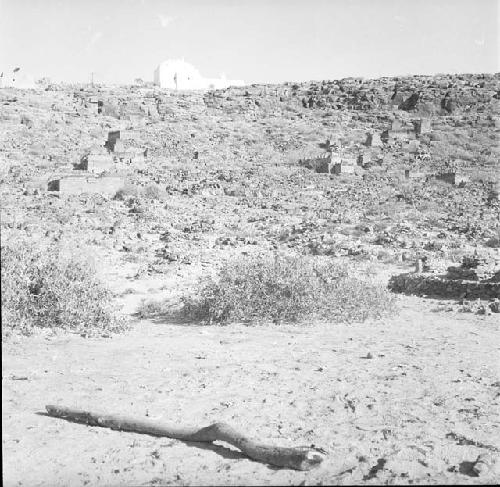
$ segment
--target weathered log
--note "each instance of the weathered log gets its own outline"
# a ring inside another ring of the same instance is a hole
[[[103,414],[59,406],[47,405],[46,409],[49,415],[93,426],[107,427],[116,430],[133,432],[171,438],[185,441],[206,442],[223,441],[236,447],[249,458],[264,463],[280,467],[301,470],[309,470],[319,465],[324,459],[324,451],[313,446],[297,447],[293,448],[272,446],[250,439],[240,432],[225,423],[219,422],[203,428],[185,427],[159,423],[153,420],[145,419],[137,419],[124,416]]]

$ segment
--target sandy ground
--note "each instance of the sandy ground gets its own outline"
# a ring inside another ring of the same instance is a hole
[[[470,467],[480,453],[490,453],[495,459],[500,453],[500,428],[499,317],[437,311],[436,301],[404,297],[397,318],[351,325],[258,326],[211,327],[142,321],[126,334],[108,339],[84,339],[77,335],[37,336],[9,341],[3,345],[3,470],[5,486],[112,485],[272,485],[416,483],[492,483],[500,481],[499,462],[486,474],[476,478]],[[309,472],[276,469],[251,460],[226,444],[205,445],[87,426],[43,415],[45,404],[56,404],[158,419],[170,423],[202,426],[222,420],[258,439],[285,446],[317,445],[330,452],[321,467]]]

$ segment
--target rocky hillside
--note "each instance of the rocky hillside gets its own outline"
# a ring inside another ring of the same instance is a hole
[[[151,273],[170,265],[188,265],[193,262],[216,262],[233,252],[284,248],[306,253],[346,256],[359,259],[410,260],[427,254],[454,261],[475,247],[498,249],[500,213],[498,197],[499,149],[499,74],[342,80],[278,85],[256,85],[203,93],[166,92],[150,87],[97,87],[60,85],[31,90],[2,89],[0,95],[2,210],[2,236],[57,239],[65,235],[79,236],[79,243],[104,248],[124,258],[140,260]],[[93,154],[107,160],[104,175],[120,176],[123,186],[117,197],[94,190],[48,191],[50,182],[74,178],[101,177],[81,170],[81,160]],[[122,131],[121,153],[110,151],[106,142],[110,131]],[[325,171],[308,162],[327,157],[329,164]]]

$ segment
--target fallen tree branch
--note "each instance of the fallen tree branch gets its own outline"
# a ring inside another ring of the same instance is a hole
[[[215,423],[207,427],[202,428],[173,426],[146,419],[136,419],[123,416],[94,413],[83,410],[51,405],[47,405],[46,409],[49,415],[93,426],[107,427],[116,430],[133,432],[171,438],[185,441],[202,442],[224,441],[240,449],[245,455],[254,460],[275,466],[300,470],[309,470],[320,464],[324,458],[323,450],[313,447],[297,447],[293,448],[270,446],[248,438],[243,434],[225,423]]]

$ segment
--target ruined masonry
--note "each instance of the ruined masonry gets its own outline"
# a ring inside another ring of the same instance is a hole
[[[63,195],[76,195],[85,193],[104,194],[102,195],[114,196],[118,190],[124,186],[124,179],[118,176],[107,176],[97,177],[86,174],[74,175],[63,176],[50,182],[49,183],[49,191],[56,191]]]
[[[445,275],[433,272],[421,262],[417,263],[417,270],[413,273],[406,273],[392,277],[389,282],[389,289],[395,292],[412,295],[454,299],[500,299],[500,259],[492,257],[465,256],[460,266],[449,266]]]

